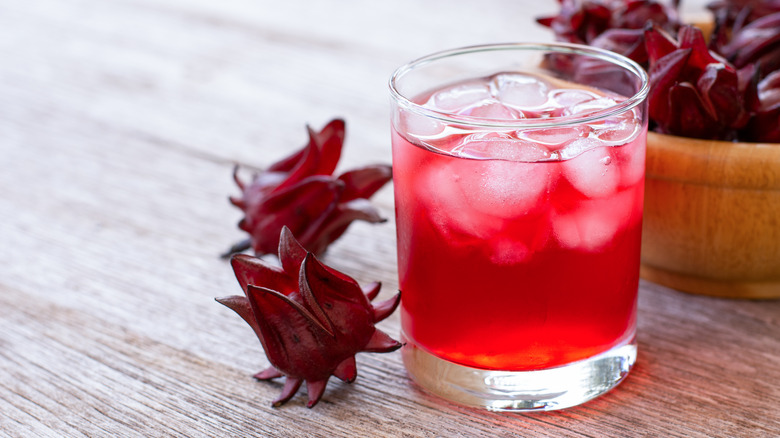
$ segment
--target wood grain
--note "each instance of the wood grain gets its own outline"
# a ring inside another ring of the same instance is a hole
[[[229,176],[234,162],[260,168],[305,143],[305,123],[318,127],[337,115],[349,122],[342,167],[390,161],[387,80],[394,67],[429,52],[462,45],[501,41],[550,39],[549,32],[533,25],[532,17],[555,10],[555,2],[505,1],[488,2],[399,0],[395,2],[225,0],[34,0],[0,3],[0,313],[0,436],[27,437],[421,436],[550,437],[776,437],[780,433],[780,303],[725,300],[687,295],[646,282],[641,284],[639,308],[640,361],[631,376],[616,390],[579,408],[547,414],[495,414],[459,407],[425,394],[409,381],[397,353],[359,355],[357,381],[349,385],[334,380],[315,409],[305,409],[305,393],[278,410],[269,406],[282,385],[254,381],[250,375],[267,365],[256,337],[237,316],[212,299],[240,292],[229,266],[216,255],[242,236],[235,226],[240,213],[226,202],[236,191]],[[392,188],[387,186],[374,199],[388,222],[380,225],[355,224],[328,252],[325,261],[364,282],[382,280],[386,297],[397,289]],[[396,314],[380,326],[396,335],[400,325]]]
[[[686,291],[708,295],[738,298],[780,298],[780,147],[774,144],[740,143],[693,139],[648,133],[642,259],[642,278]]]

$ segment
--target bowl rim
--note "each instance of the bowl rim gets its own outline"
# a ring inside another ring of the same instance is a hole
[[[647,162],[646,178],[650,179],[674,181],[695,184],[743,189],[766,190],[780,190],[780,143],[753,143],[698,139],[648,132],[647,143]]]

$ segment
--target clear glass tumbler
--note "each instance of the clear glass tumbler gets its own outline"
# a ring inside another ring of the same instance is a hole
[[[398,267],[402,300],[401,309],[404,363],[411,377],[423,388],[457,403],[501,411],[558,409],[577,405],[608,391],[624,379],[636,360],[636,310],[643,201],[648,79],[641,66],[619,55],[588,47],[562,44],[505,44],[462,48],[424,57],[399,68],[391,77],[393,165],[398,247]]]

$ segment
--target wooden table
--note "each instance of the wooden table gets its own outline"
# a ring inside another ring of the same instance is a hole
[[[255,382],[250,375],[268,365],[258,342],[244,322],[212,298],[241,293],[229,265],[217,255],[243,234],[234,226],[242,214],[226,202],[237,190],[230,178],[234,162],[261,168],[305,143],[305,123],[318,128],[334,116],[347,119],[347,139],[341,169],[390,160],[387,79],[394,68],[410,59],[444,48],[487,42],[552,39],[548,31],[533,24],[532,17],[557,10],[556,2],[497,0],[490,2],[397,0],[392,2],[224,0],[11,0],[0,2],[0,367],[0,435],[13,437],[214,436],[591,436],[780,437],[780,302],[733,301],[688,295],[645,282],[641,284],[639,307],[639,362],[629,378],[613,392],[580,407],[555,413],[499,414],[459,407],[425,394],[408,380],[398,353],[358,355],[359,379],[349,386],[333,378],[319,406],[307,410],[304,390],[282,408],[269,407],[281,384]],[[355,224],[329,251],[324,261],[364,282],[381,280],[385,298],[397,289],[392,189],[388,184],[373,200],[389,222],[379,225]],[[400,327],[396,314],[380,326],[396,336]]]

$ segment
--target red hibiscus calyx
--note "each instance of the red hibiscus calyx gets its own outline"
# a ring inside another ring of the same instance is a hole
[[[271,404],[275,407],[281,406],[293,397],[302,384],[306,382],[308,397],[307,407],[313,407],[322,396],[330,376],[334,376],[346,382],[353,382],[357,376],[355,356],[358,352],[390,352],[400,348],[402,344],[376,328],[375,324],[391,315],[400,302],[400,293],[389,299],[372,305],[382,285],[373,283],[363,288],[351,277],[321,263],[314,254],[305,250],[286,226],[281,233],[278,255],[282,266],[274,266],[258,258],[244,254],[233,255],[231,261],[235,274],[244,292],[244,296],[229,296],[216,300],[233,310],[249,324],[259,339],[271,366],[253,376],[261,381],[285,376],[286,380],[280,396]]]
[[[715,0],[706,5],[713,14],[716,26],[724,33],[723,35],[727,35],[760,18],[780,11],[780,0]]]
[[[223,257],[252,247],[256,255],[273,254],[278,246],[280,233],[283,226],[289,227],[307,249],[320,256],[331,243],[340,237],[354,220],[378,223],[386,221],[368,199],[388,182],[392,176],[391,166],[382,164],[363,167],[343,173],[337,177],[333,175],[341,155],[345,134],[345,121],[337,119],[330,122],[318,133],[308,127],[309,141],[303,148],[273,164],[264,171],[255,174],[250,182],[243,181],[238,174],[239,166],[234,169],[234,180],[242,192],[240,196],[230,198],[231,203],[242,210],[246,216],[239,222],[239,228],[247,232],[250,238],[233,246]]]
[[[721,13],[716,15],[716,26],[711,39],[710,47],[715,51],[721,54],[738,68],[754,65],[759,68],[759,74],[763,77],[780,68],[780,2],[776,2],[774,12],[751,18],[751,14],[738,15],[736,19],[732,21],[729,14]]]
[[[758,82],[755,95],[751,101],[753,108],[753,116],[744,131],[743,137],[750,141],[761,142],[780,143],[780,71],[774,71],[767,76],[762,80]]]
[[[701,31],[693,26],[682,26],[676,40],[662,30],[653,27],[644,33],[649,62],[650,89],[649,100],[649,114],[658,132],[698,138],[733,139],[737,137],[737,132],[747,124],[749,118],[744,99],[745,90],[741,86],[739,75],[735,67],[713,52],[709,51]]]

